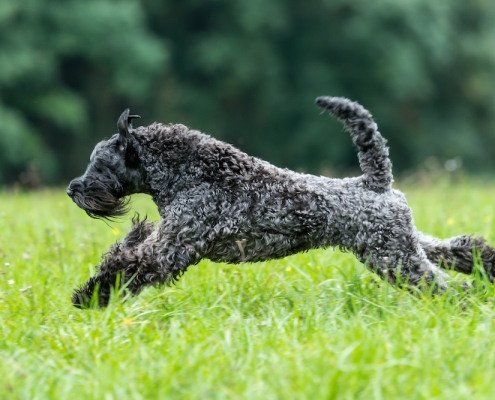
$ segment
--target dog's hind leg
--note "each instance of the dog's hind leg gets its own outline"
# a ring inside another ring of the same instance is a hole
[[[429,259],[421,243],[421,237],[411,224],[405,224],[406,217],[396,222],[394,226],[403,229],[395,230],[385,228],[389,235],[382,236],[383,241],[378,245],[374,243],[370,246],[363,246],[362,252],[356,250],[356,255],[368,268],[393,285],[401,288],[410,289],[416,287],[422,290],[426,289],[434,293],[441,293],[451,290],[456,291],[468,289],[468,285],[456,281],[437,265]]]
[[[390,253],[376,253],[368,257],[365,265],[371,270],[376,273],[383,279],[395,286],[402,288],[410,289],[414,287],[431,289],[435,293],[443,293],[453,286],[451,277],[428,260],[422,249],[418,249],[418,251],[402,251],[403,256],[400,258],[386,256]]]
[[[445,239],[438,239],[418,232],[421,244],[429,260],[433,263],[443,268],[452,270],[466,274],[472,274],[476,260],[475,257],[479,257],[479,259],[483,264],[486,275],[489,280],[493,281],[495,274],[495,249],[487,244],[483,237],[477,237],[469,235],[463,235]]]

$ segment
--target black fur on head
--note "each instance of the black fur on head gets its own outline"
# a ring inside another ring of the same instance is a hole
[[[129,210],[129,200],[126,196],[141,190],[144,183],[144,173],[140,166],[139,152],[140,146],[134,135],[134,131],[131,124],[132,119],[140,117],[136,115],[129,115],[129,109],[126,109],[119,119],[117,125],[120,132],[109,139],[97,144],[90,158],[90,162],[84,175],[70,182],[67,193],[79,207],[86,211],[88,215],[94,218],[103,218],[110,219],[122,216]]]

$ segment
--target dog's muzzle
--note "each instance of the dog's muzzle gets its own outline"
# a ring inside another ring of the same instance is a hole
[[[121,188],[111,187],[114,182],[109,179],[105,180],[101,179],[94,179],[84,183],[79,177],[71,181],[67,189],[68,196],[82,209],[90,216],[94,218],[112,218],[119,217],[128,212],[129,206],[129,199],[120,195]]]

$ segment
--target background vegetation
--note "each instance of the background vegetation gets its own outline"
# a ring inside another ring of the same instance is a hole
[[[357,160],[349,138],[334,120],[319,115],[312,101],[320,94],[348,96],[371,109],[390,144],[396,174],[423,164],[423,172],[410,176],[417,185],[404,187],[420,230],[443,238],[464,233],[483,235],[495,244],[494,182],[466,182],[458,171],[448,177],[455,185],[444,182],[442,169],[454,170],[462,164],[471,172],[495,172],[495,1],[370,0],[1,0],[0,13],[0,185],[33,187],[63,184],[82,172],[95,142],[116,132],[116,119],[126,106],[143,116],[142,122],[181,122],[226,141],[278,165],[318,173],[356,168]],[[129,221],[108,224],[90,219],[60,191],[24,192],[0,189],[0,399],[139,399],[162,398],[346,399],[415,398],[440,399],[495,399],[494,373],[495,287],[478,277],[455,277],[477,281],[476,288],[466,296],[415,297],[389,286],[365,270],[352,255],[330,250],[318,250],[271,262],[235,266],[204,261],[190,269],[176,287],[148,290],[136,299],[112,303],[108,309],[80,311],[70,305],[71,290],[89,277],[107,247],[126,233]],[[135,196],[134,208],[156,220],[156,207],[145,196]]]
[[[205,261],[191,268],[175,287],[164,289],[149,289],[125,303],[112,303],[107,310],[77,310],[70,305],[70,295],[73,288],[87,279],[102,253],[127,230],[129,221],[108,226],[104,222],[91,220],[62,193],[48,191],[28,194],[14,193],[0,195],[0,333],[0,399],[307,399],[495,399],[493,376],[495,365],[495,348],[493,338],[495,327],[495,286],[479,281],[477,290],[465,297],[414,297],[406,291],[396,290],[367,271],[352,255],[330,250],[318,250],[267,263],[237,265],[217,264]],[[495,241],[493,201],[494,184],[462,183],[454,187],[436,182],[435,186],[419,189],[405,188],[419,229],[444,238],[471,231],[486,236],[491,244]],[[134,199],[134,208],[157,219],[155,205],[144,196]]]
[[[20,182],[25,185],[64,183],[81,173],[95,142],[116,132],[115,121],[125,106],[144,116],[142,122],[181,122],[215,136],[278,165],[318,173],[330,167],[344,169],[356,166],[356,159],[348,137],[326,118],[319,115],[312,101],[320,94],[341,95],[360,101],[374,113],[385,136],[389,139],[396,171],[405,171],[434,154],[442,162],[459,156],[470,171],[495,171],[495,5],[494,1],[367,0],[141,0],[1,0],[0,13],[0,183]]]

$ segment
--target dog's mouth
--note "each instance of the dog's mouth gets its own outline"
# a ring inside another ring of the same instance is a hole
[[[120,217],[124,215],[129,211],[130,205],[130,198],[125,196],[121,197],[116,196],[109,191],[104,183],[99,181],[95,181],[91,183],[81,191],[75,191],[70,194],[71,199],[92,218],[101,219],[112,219]]]

